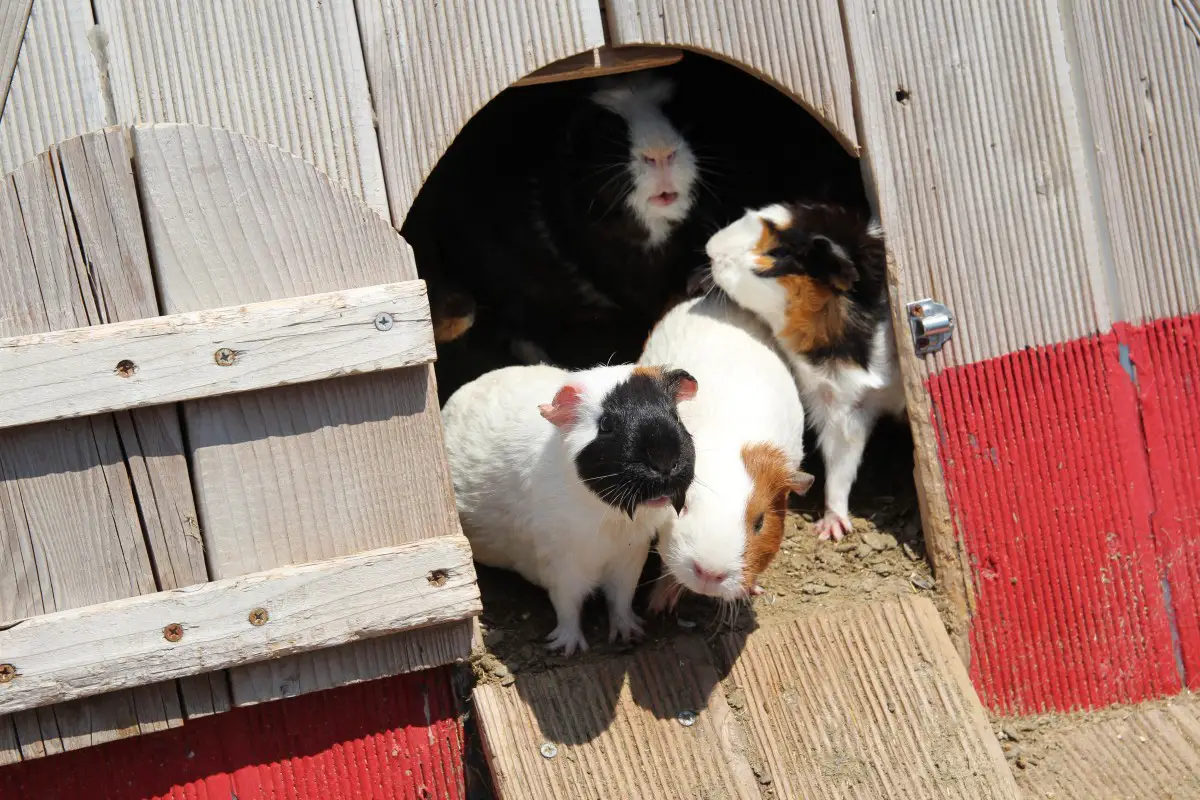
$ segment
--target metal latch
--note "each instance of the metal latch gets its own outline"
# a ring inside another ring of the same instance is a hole
[[[931,299],[924,299],[910,303],[906,306],[916,354],[921,357],[940,351],[944,345],[952,336],[955,325],[954,315],[949,308]]]

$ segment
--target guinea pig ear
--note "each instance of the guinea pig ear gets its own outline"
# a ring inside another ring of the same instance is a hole
[[[797,471],[792,473],[789,480],[789,490],[799,496],[806,494],[813,484],[815,479],[811,474],[801,471]]]
[[[561,428],[571,425],[576,421],[578,409],[580,402],[580,388],[571,384],[567,384],[560,388],[551,403],[539,405],[539,410],[542,416],[556,426]]]
[[[828,276],[829,284],[840,291],[848,291],[858,279],[859,275],[858,271],[853,263],[835,252],[835,243],[825,236],[816,235],[811,238],[806,258],[813,267],[817,267]]]
[[[676,403],[694,398],[698,390],[698,383],[694,377],[686,371],[681,369],[674,369],[665,372],[664,376],[668,391],[672,393]]]

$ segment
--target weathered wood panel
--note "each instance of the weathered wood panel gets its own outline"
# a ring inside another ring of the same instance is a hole
[[[745,725],[764,771],[770,775],[777,796],[791,798],[898,797],[958,797],[1010,799],[1020,797],[1002,752],[933,604],[921,597],[908,600],[867,605],[723,638],[724,663],[732,665],[727,686],[745,710]]]
[[[378,212],[387,217],[387,200],[353,0],[285,0],[268,3],[219,0],[96,0],[97,17],[108,36],[108,62],[116,120],[121,123],[180,122],[227,128],[271,143],[314,164],[336,180],[344,182]]]
[[[883,224],[902,279],[901,296],[906,302],[931,296],[952,307],[959,320],[952,344],[925,362],[931,370],[982,360],[1029,346],[1071,340],[1108,328],[1112,321],[1108,298],[1109,280],[1091,191],[1063,29],[1057,4],[1008,4],[904,1],[885,5],[851,0],[844,3],[850,55],[860,106],[860,135],[866,144],[865,163],[876,188]]]
[[[788,93],[822,121],[850,152],[857,154],[859,144],[855,124],[851,79],[839,0],[769,0],[765,2],[732,2],[721,0],[608,0],[607,9],[613,45],[655,44],[684,46],[731,60]]]
[[[184,406],[202,525],[214,579],[344,555],[458,531],[431,366],[190,403]],[[190,126],[158,125],[133,130],[147,228],[165,312],[176,313],[244,302],[256,302],[415,278],[410,251],[388,223],[304,161],[237,134]],[[469,653],[470,624],[460,622],[447,628],[414,633],[234,671],[235,702],[244,704],[444,663]]]
[[[423,281],[406,282],[145,319],[51,333],[0,339],[0,372],[6,379],[0,390],[0,428],[10,427],[316,381],[346,375],[407,367],[430,362],[436,357],[429,308]]]
[[[605,44],[599,6],[594,0],[446,0],[436,3],[405,0],[364,0],[358,3],[359,25],[375,111],[393,221],[399,228],[421,186],[463,125],[487,102],[518,79],[550,63]]]
[[[11,0],[0,6],[0,110],[4,107],[8,94],[13,74],[24,37],[27,23],[33,0]]]
[[[172,565],[168,576],[194,583],[206,579],[182,449],[170,449],[181,438],[174,415],[137,415],[105,416],[3,432],[0,442],[0,619],[14,619],[157,591],[153,564]],[[0,263],[0,335],[19,335],[157,314],[135,190],[122,132],[110,130],[67,142],[7,177],[0,188]],[[14,716],[23,755],[30,757],[181,723],[177,687],[168,684]],[[153,532],[147,544],[138,515]],[[168,500],[155,501],[165,490],[176,494]]]
[[[1113,0],[1104,3],[1082,2],[1070,3],[1077,57],[1077,70],[1089,117],[1101,198],[1106,212],[1119,295],[1113,317],[1136,323],[1200,312],[1200,152],[1200,32],[1189,25],[1188,13],[1196,14],[1194,3],[1165,0]]]
[[[103,126],[107,123],[100,87],[100,75],[88,36],[94,22],[91,3],[86,0],[37,0],[32,7],[0,120],[0,172],[8,172],[46,150],[52,144]]]
[[[305,565],[284,567],[260,573],[34,617],[7,624],[0,634],[0,653],[15,675],[0,687],[0,712],[22,711],[61,700],[71,700],[328,647],[475,616],[481,609],[469,541],[457,534]]]

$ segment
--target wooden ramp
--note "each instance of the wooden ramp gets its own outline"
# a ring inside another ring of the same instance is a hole
[[[713,641],[688,636],[658,650],[643,650],[629,657],[519,677],[513,686],[480,685],[473,695],[498,795],[506,800],[517,798],[682,798],[712,800],[719,798],[1014,798],[1020,796],[1004,756],[932,603],[915,599],[865,605]]]

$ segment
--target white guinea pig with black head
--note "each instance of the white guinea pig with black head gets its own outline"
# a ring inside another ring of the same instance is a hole
[[[557,626],[548,637],[551,648],[562,648],[567,655],[588,648],[579,623],[583,601],[597,588],[605,589],[610,617],[610,639],[641,635],[641,620],[633,613],[632,598],[654,534],[682,509],[696,463],[692,438],[680,420],[676,405],[695,396],[698,384],[686,371],[622,365],[571,372],[548,366],[511,367],[493,371],[457,390],[443,409],[447,449],[461,521],[477,562],[513,570],[548,591],[557,616]]]
[[[683,513],[660,533],[659,550],[670,578],[657,586],[650,605],[656,611],[674,603],[680,587],[731,602],[760,592],[757,579],[780,549],[789,493],[805,493],[814,479],[799,470],[803,455],[804,413],[792,375],[762,323],[721,296],[686,301],[672,309],[651,332],[642,359],[648,363],[665,363],[685,369],[705,386],[705,392],[679,410],[684,423],[692,435],[697,455],[694,478]]]

